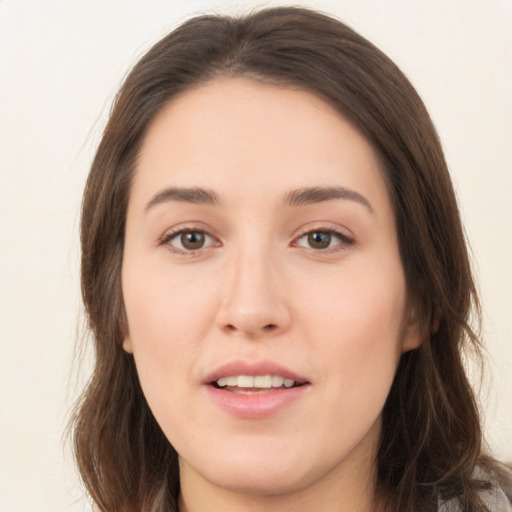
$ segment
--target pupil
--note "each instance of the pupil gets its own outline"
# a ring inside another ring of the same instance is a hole
[[[313,232],[308,235],[308,241],[309,245],[313,248],[323,249],[329,247],[331,240],[331,234],[326,232]]]
[[[199,249],[203,247],[205,240],[204,233],[198,232],[186,232],[181,235],[181,242],[184,248],[189,249]]]

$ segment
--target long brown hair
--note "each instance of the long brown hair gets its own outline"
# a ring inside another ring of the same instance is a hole
[[[399,511],[437,510],[437,499],[458,497],[465,512],[485,510],[478,493],[483,484],[471,476],[478,465],[492,475],[498,474],[497,465],[482,454],[482,435],[476,401],[463,367],[462,354],[466,348],[479,349],[479,342],[467,322],[472,311],[478,313],[478,303],[456,200],[438,137],[425,107],[411,84],[388,57],[349,27],[328,16],[302,8],[281,7],[259,11],[243,17],[202,16],[187,21],[156,44],[134,67],[118,94],[91,169],[84,194],[81,229],[82,258],[81,285],[86,312],[95,343],[96,363],[93,375],[77,407],[72,424],[77,463],[87,489],[101,511],[175,512],[179,483],[177,455],[156,422],[141,391],[133,358],[121,348],[126,326],[120,279],[126,214],[133,171],[143,136],[153,117],[176,95],[220,76],[242,76],[307,90],[324,99],[364,134],[379,157],[393,204],[402,261],[411,298],[422,329],[422,346],[403,355],[383,413],[383,425],[377,460],[379,492],[389,497],[389,503]]]

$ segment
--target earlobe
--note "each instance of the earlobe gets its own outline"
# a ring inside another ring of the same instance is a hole
[[[133,352],[133,346],[132,341],[129,335],[128,335],[124,338],[122,346],[124,350],[128,353],[132,354]]]
[[[402,353],[405,353],[419,347],[421,343],[420,342],[420,338],[419,333],[417,329],[416,328],[414,333],[407,333],[406,331],[406,335],[404,338],[404,342],[402,346]]]
[[[419,347],[421,343],[421,338],[419,325],[418,316],[415,310],[411,308],[408,317],[407,321],[404,328],[403,336],[402,349],[402,353],[405,353],[411,350],[413,350]]]

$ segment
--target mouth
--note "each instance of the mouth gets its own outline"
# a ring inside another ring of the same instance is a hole
[[[300,382],[290,378],[279,375],[234,375],[221,377],[209,383],[214,388],[223,390],[228,392],[240,394],[257,394],[273,392],[280,390],[284,390],[299,387],[308,383],[306,382]]]
[[[312,386],[310,381],[291,370],[271,361],[258,361],[234,360],[216,369],[205,378],[202,383],[211,401],[225,413],[232,417],[239,419],[263,419],[272,417],[289,408],[295,403],[300,404],[310,394]]]

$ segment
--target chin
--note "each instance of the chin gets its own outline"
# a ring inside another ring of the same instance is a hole
[[[279,450],[260,449],[242,451],[234,449],[209,454],[209,458],[204,456],[195,460],[188,459],[190,464],[180,460],[182,477],[191,476],[190,472],[195,473],[195,477],[208,482],[216,487],[245,495],[264,496],[276,496],[290,494],[305,489],[319,480],[332,469],[333,461],[328,460],[328,464],[318,463],[314,454],[302,453],[297,448],[279,453]]]
[[[263,467],[237,470],[233,468],[228,471],[217,472],[211,475],[209,479],[212,484],[239,493],[247,495],[269,496],[282,495],[294,492],[304,488],[308,486],[314,478],[310,476],[301,473],[297,473],[297,468],[294,470],[288,470],[277,468],[270,470],[267,465]]]

